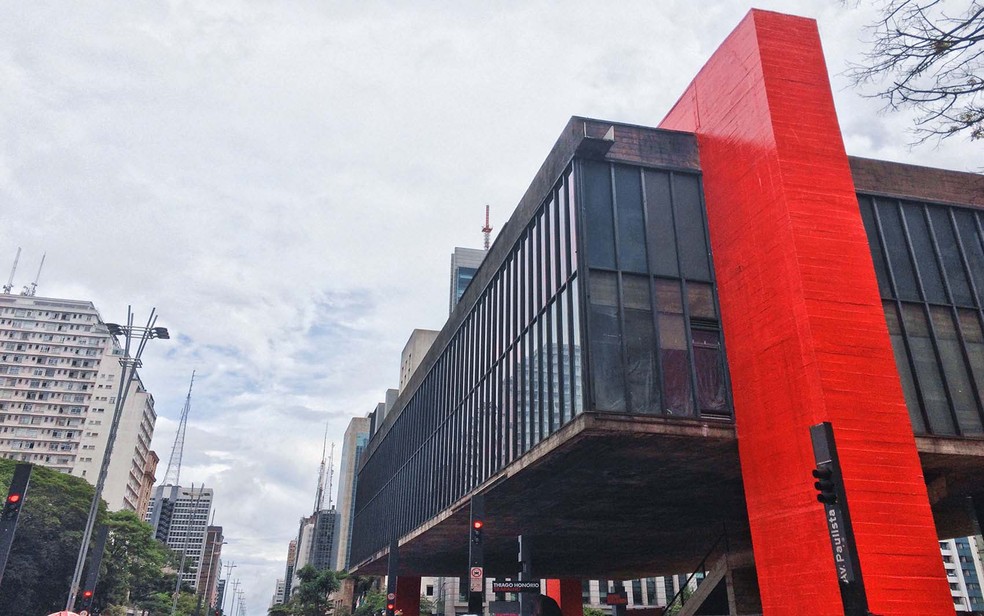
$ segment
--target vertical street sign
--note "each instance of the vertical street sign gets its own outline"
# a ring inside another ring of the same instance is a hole
[[[16,464],[8,493],[0,516],[0,582],[2,579],[13,541],[21,508],[27,495],[32,465],[26,463]]]
[[[850,517],[847,497],[844,487],[831,424],[826,422],[811,426],[810,431],[816,465],[812,473],[816,481],[813,486],[818,490],[817,499],[824,507],[825,515],[845,616],[864,616],[868,614],[867,605]]]

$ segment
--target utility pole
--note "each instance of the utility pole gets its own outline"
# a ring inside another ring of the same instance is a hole
[[[222,612],[223,616],[225,616],[225,600],[228,595],[230,590],[231,574],[232,569],[236,567],[236,565],[233,561],[223,566],[226,568],[226,582],[223,588],[223,593],[219,607]]]

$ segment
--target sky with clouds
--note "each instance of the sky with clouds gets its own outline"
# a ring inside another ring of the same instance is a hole
[[[73,3],[0,1],[0,249],[2,274],[23,247],[15,288],[31,282],[46,252],[37,295],[92,300],[107,321],[123,321],[131,304],[140,322],[155,307],[174,338],[147,346],[142,377],[154,396],[159,417],[153,444],[165,466],[192,370],[197,370],[181,480],[215,488],[217,516],[229,542],[223,554],[245,586],[248,615],[265,614],[299,518],[312,510],[324,425],[338,447],[350,417],[366,414],[398,380],[399,354],[413,328],[440,329],[447,315],[449,255],[454,245],[480,247],[485,203],[491,205],[493,227],[502,226],[570,116],[580,115],[646,125],[658,124],[696,71],[752,5],[729,0],[710,3],[676,0],[454,2],[183,0]],[[909,148],[911,116],[880,113],[881,104],[850,88],[842,72],[863,52],[863,28],[876,14],[867,2],[763,0],[755,6],[817,18],[848,153],[960,170],[980,169],[980,145],[961,138]]]

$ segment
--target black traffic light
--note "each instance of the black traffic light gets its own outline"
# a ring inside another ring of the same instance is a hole
[[[19,513],[27,494],[32,466],[27,463],[16,464],[7,496],[0,512],[0,581],[3,576],[14,537]]]
[[[817,500],[826,505],[832,505],[837,504],[836,486],[833,477],[833,472],[831,468],[824,466],[819,466],[812,471],[812,475],[818,480],[814,483],[814,488],[818,491]]]
[[[482,532],[484,524],[483,520],[479,519],[475,519],[472,521],[471,532],[471,542],[475,544],[480,544],[482,541]]]
[[[395,596],[391,599],[387,599],[386,606],[386,616],[392,616],[395,612]]]
[[[7,496],[2,513],[2,519],[7,520],[14,520],[17,516],[20,510],[21,505],[23,501],[23,493],[13,491]]]
[[[84,610],[88,610],[91,608],[94,594],[93,590],[89,589],[84,589],[81,595],[82,601],[82,607]]]

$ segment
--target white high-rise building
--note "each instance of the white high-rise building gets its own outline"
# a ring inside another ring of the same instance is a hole
[[[163,485],[156,487],[148,508],[146,519],[154,529],[154,537],[179,554],[184,554],[184,562],[180,578],[194,589],[198,589],[200,567],[206,550],[206,539],[214,493],[211,488],[187,488],[179,486]]]
[[[119,388],[122,348],[109,333],[93,303],[84,301],[3,294],[0,298],[0,456],[46,466],[96,482],[107,441]],[[123,410],[103,496],[111,510],[137,510],[141,487],[151,453],[149,449],[156,419],[153,400],[137,376],[130,385],[130,393]]]

